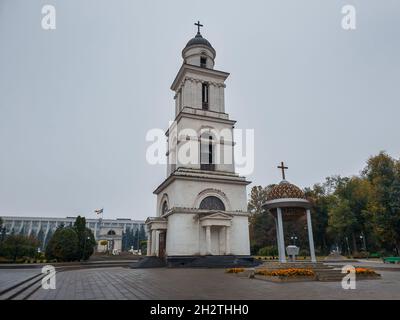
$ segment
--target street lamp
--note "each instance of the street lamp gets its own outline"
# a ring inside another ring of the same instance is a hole
[[[90,238],[88,235],[86,238],[85,236],[84,243],[84,249],[82,255],[81,260],[85,260],[84,259],[86,248],[86,240],[90,240]]]
[[[363,234],[362,232],[360,235],[360,240],[362,241],[363,245],[364,252],[365,251],[367,251],[366,244],[366,240],[364,235]]]
[[[349,243],[347,235],[345,238],[347,246],[348,253],[349,257],[351,255]]]

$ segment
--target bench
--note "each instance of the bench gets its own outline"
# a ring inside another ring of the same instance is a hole
[[[385,257],[383,258],[382,258],[384,263],[400,263],[400,257]]]

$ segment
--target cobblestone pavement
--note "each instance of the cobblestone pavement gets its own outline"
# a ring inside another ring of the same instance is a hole
[[[38,290],[30,299],[164,299],[274,299],[400,299],[400,272],[390,271],[381,271],[382,279],[376,280],[367,280],[357,281],[357,290],[343,290],[339,282],[318,282],[276,283],[253,279],[242,278],[231,274],[225,274],[223,269],[139,269],[117,268],[103,268],[101,269],[87,269],[62,272],[57,274],[57,290]]]
[[[33,276],[41,273],[41,269],[0,269],[0,291],[1,291],[10,287],[20,282]]]

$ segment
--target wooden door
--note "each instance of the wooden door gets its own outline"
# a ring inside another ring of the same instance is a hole
[[[159,234],[159,257],[163,258],[165,257],[166,245],[166,232],[163,232]]]

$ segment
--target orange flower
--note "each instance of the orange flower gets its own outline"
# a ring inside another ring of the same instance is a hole
[[[282,269],[274,270],[262,269],[256,270],[256,274],[260,275],[269,276],[286,277],[307,276],[313,276],[315,275],[314,271],[310,269],[294,268],[289,268],[287,269]]]
[[[373,275],[374,275],[377,273],[373,270],[368,268],[364,268],[360,267],[359,268],[355,268],[356,274]]]

